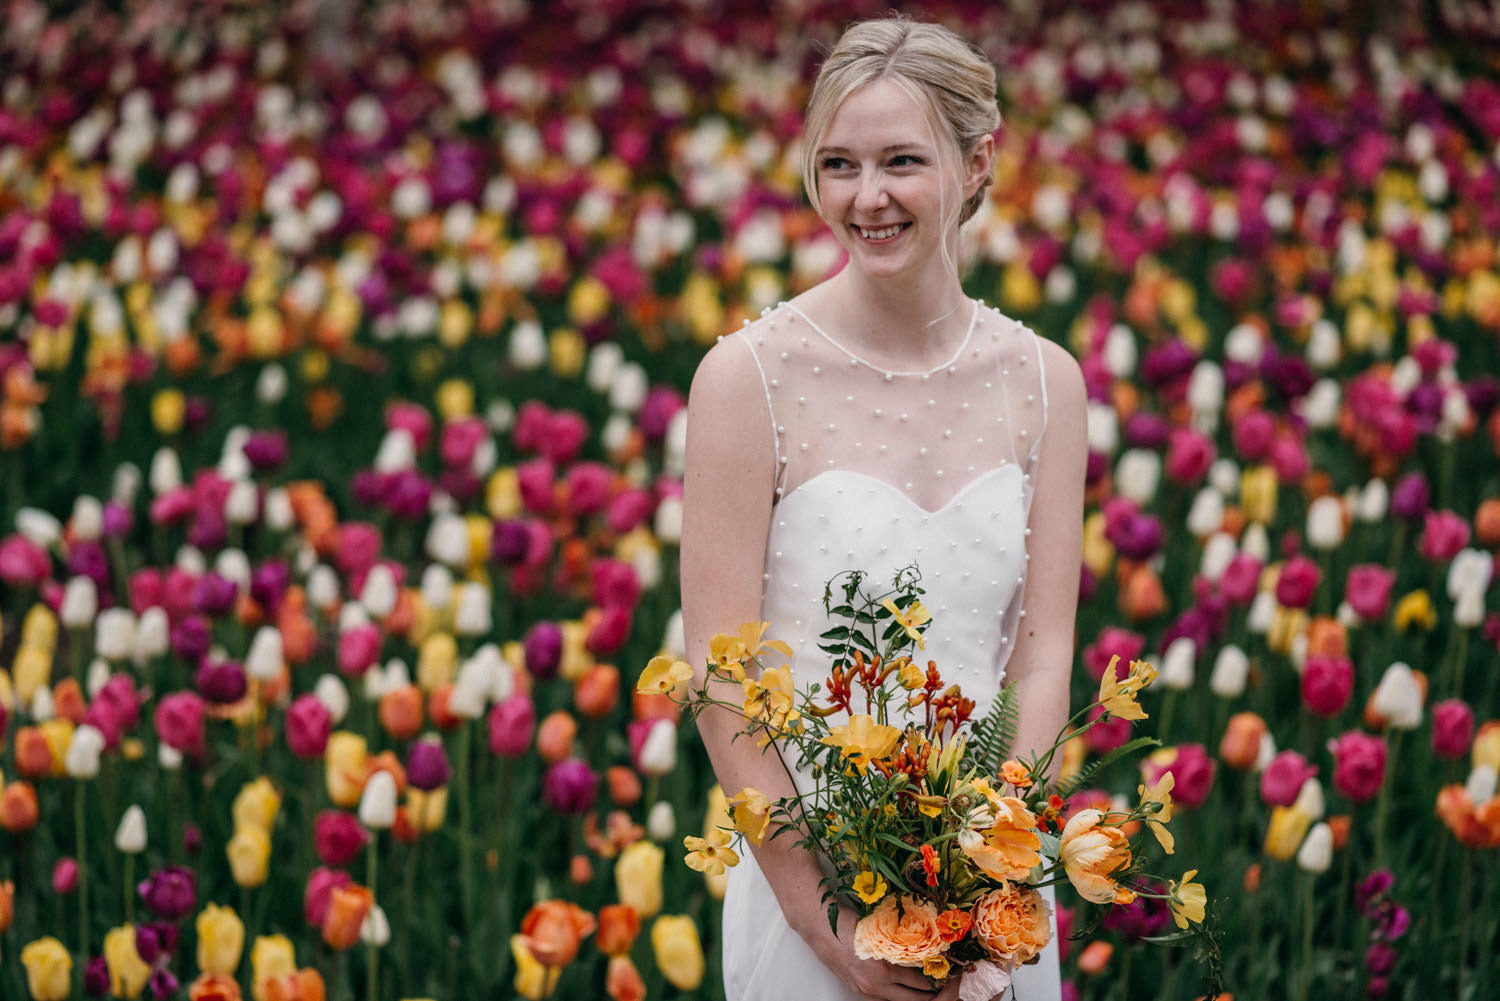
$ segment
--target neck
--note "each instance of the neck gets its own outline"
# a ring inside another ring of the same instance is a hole
[[[963,307],[970,302],[955,274],[946,271],[910,279],[876,280],[852,267],[847,267],[822,287],[823,294],[809,304],[824,314],[853,350],[865,349],[888,359],[908,362],[913,366],[939,363],[951,355],[967,332],[972,314]]]

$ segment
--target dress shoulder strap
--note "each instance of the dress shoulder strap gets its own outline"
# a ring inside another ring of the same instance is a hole
[[[786,461],[781,452],[781,442],[770,385],[763,365],[753,339],[743,330],[736,330],[730,336],[735,337],[745,345],[754,363],[760,379],[766,402],[775,457],[772,487],[774,496],[779,496],[782,474]]]

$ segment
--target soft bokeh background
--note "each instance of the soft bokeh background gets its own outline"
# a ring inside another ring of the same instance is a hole
[[[631,693],[650,656],[681,651],[676,568],[685,393],[697,358],[716,336],[838,268],[841,254],[799,192],[799,113],[821,54],[850,19],[884,14],[887,3],[497,2],[479,3],[5,3],[0,45],[0,996],[460,998],[718,997],[718,885],[681,865],[681,839],[721,820],[702,750],[668,704]],[[1500,85],[1500,13],[1477,3],[1098,3],[897,5],[973,38],[999,65],[1003,128],[991,198],[969,230],[967,289],[1071,348],[1089,382],[1091,460],[1075,693],[1084,705],[1111,654],[1149,657],[1163,671],[1138,730],[1164,742],[1145,764],[1104,773],[1098,800],[1168,769],[1176,775],[1178,859],[1209,887],[1226,983],[1237,997],[1489,998],[1500,986],[1497,964],[1500,603],[1491,582],[1500,534]],[[1100,915],[1064,894],[1066,996],[1197,998],[1206,980],[1193,956],[1138,945],[1171,922],[1143,906]],[[1130,735],[1111,723],[1074,750],[1083,762]]]

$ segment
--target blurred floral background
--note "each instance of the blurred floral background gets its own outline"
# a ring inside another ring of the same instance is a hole
[[[718,998],[718,878],[682,866],[680,839],[723,823],[725,809],[697,740],[664,699],[632,694],[649,657],[683,652],[676,578],[686,389],[698,356],[717,335],[838,268],[841,252],[803,200],[797,171],[800,109],[821,55],[849,20],[886,13],[888,2],[605,0],[249,4],[5,2],[0,52],[0,994],[7,998]],[[997,184],[970,230],[968,289],[1072,349],[1087,374],[1091,455],[1075,688],[1084,705],[1111,655],[1150,658],[1162,672],[1136,730],[1163,741],[1142,767],[1068,806],[1105,801],[1172,770],[1177,831],[1221,922],[1224,980],[1238,998],[1489,998],[1500,989],[1500,796],[1500,606],[1492,583],[1500,530],[1500,13],[1489,3],[932,2],[908,12],[949,24],[984,48],[1001,69]],[[1061,895],[1067,998],[1199,998],[1204,982],[1191,956],[1134,945],[1167,929],[1171,916],[1140,904],[1099,913]],[[1130,738],[1117,720],[1071,748],[1075,765]]]

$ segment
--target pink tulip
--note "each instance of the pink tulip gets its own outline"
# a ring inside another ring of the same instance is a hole
[[[441,433],[439,450],[442,461],[448,466],[467,466],[472,462],[479,445],[488,437],[489,432],[483,421],[476,417],[467,417],[446,423]]]
[[[1089,722],[1093,724],[1084,735],[1086,745],[1092,754],[1103,755],[1121,746],[1131,738],[1132,722],[1128,719],[1112,715],[1103,722],[1095,722],[1105,714],[1103,708],[1096,705],[1089,712]]]
[[[1197,484],[1204,478],[1216,457],[1216,449],[1212,440],[1202,433],[1191,428],[1180,427],[1171,430],[1165,465],[1165,470],[1167,477],[1178,484],[1189,485]]]
[[[1282,606],[1289,608],[1308,608],[1315,597],[1322,573],[1317,564],[1308,557],[1298,554],[1287,559],[1278,576],[1275,592],[1277,600]]]
[[[633,607],[609,606],[599,610],[598,616],[587,633],[585,644],[590,653],[597,657],[609,658],[619,651],[629,637],[633,618]]]
[[[1424,559],[1435,562],[1446,562],[1451,560],[1469,543],[1470,529],[1467,521],[1452,511],[1444,510],[1426,512],[1423,531],[1419,545],[1419,550]]]
[[[1236,449],[1246,462],[1258,462],[1268,457],[1275,435],[1275,420],[1267,411],[1257,409],[1245,413],[1233,424],[1232,435]]]
[[[530,697],[524,694],[516,694],[494,704],[487,717],[489,744],[492,753],[506,757],[521,757],[529,751],[536,728],[535,710]]]
[[[641,586],[634,568],[630,564],[614,559],[600,558],[593,561],[590,567],[591,590],[592,600],[597,606],[609,607],[634,608],[641,595]]]
[[[1441,701],[1433,705],[1431,713],[1432,721],[1432,749],[1439,758],[1458,759],[1468,753],[1475,731],[1475,720],[1473,711],[1463,700],[1455,698]]]
[[[1358,730],[1352,730],[1331,741],[1328,746],[1335,759],[1333,783],[1336,790],[1355,802],[1364,802],[1374,797],[1385,778],[1387,747],[1385,740]]]
[[[1144,636],[1116,626],[1108,626],[1103,629],[1094,643],[1084,649],[1082,657],[1084,665],[1090,676],[1096,682],[1101,681],[1105,671],[1113,658],[1117,657],[1125,663],[1138,658],[1144,650],[1146,641]]]
[[[1307,762],[1298,751],[1286,750],[1277,754],[1262,773],[1259,782],[1259,789],[1262,800],[1269,806],[1291,806],[1306,780],[1316,775],[1318,769]]]
[[[1222,574],[1219,583],[1221,593],[1232,604],[1243,606],[1251,604],[1257,592],[1263,567],[1260,560],[1248,553],[1241,552],[1232,557]]]
[[[295,699],[286,710],[286,735],[288,746],[294,755],[305,760],[315,760],[323,757],[332,727],[331,715],[325,704],[312,694],[304,694]]]
[[[340,524],[338,528],[338,542],[335,560],[340,570],[351,579],[361,579],[379,559],[381,547],[380,531],[372,524],[354,521]]]
[[[347,886],[351,881],[349,874],[339,869],[320,867],[313,870],[307,880],[304,896],[304,916],[309,926],[321,929],[324,917],[327,912],[333,888]]]
[[[349,628],[340,634],[338,645],[338,665],[341,672],[352,677],[361,676],[373,666],[379,658],[382,642],[382,637],[379,628],[370,624]]]
[[[541,401],[529,400],[519,408],[512,430],[512,441],[516,448],[524,453],[534,453],[539,452],[547,434],[550,411]]]
[[[645,522],[652,514],[654,507],[654,501],[650,491],[638,488],[630,488],[620,492],[610,501],[607,511],[607,519],[610,530],[618,534],[624,534]]]
[[[558,411],[551,414],[547,424],[547,433],[540,446],[542,454],[557,464],[567,464],[575,458],[587,437],[588,427],[583,417],[574,411]]]
[[[51,571],[50,559],[44,549],[20,535],[11,535],[0,541],[0,581],[13,588],[35,587],[47,578]]]
[[[1348,703],[1353,691],[1354,679],[1353,665],[1345,656],[1308,656],[1301,680],[1301,693],[1305,706],[1315,714],[1325,718],[1331,718],[1341,712]]]
[[[1395,582],[1395,572],[1375,564],[1362,564],[1350,568],[1345,590],[1345,599],[1357,615],[1366,622],[1377,622],[1384,619],[1388,609],[1391,592]]]
[[[158,704],[153,718],[160,740],[185,755],[194,756],[201,753],[205,736],[203,715],[205,706],[203,700],[194,692],[180,691],[165,695]]]
[[[581,462],[570,467],[565,478],[568,490],[568,506],[573,515],[584,518],[603,509],[608,501],[614,476],[609,467],[599,462]]]
[[[362,851],[369,839],[368,832],[355,815],[344,811],[330,809],[319,812],[315,824],[315,843],[318,856],[327,866],[340,867],[349,865]]]
[[[1142,770],[1147,783],[1154,783],[1169,771],[1174,777],[1172,796],[1174,802],[1188,808],[1201,807],[1212,788],[1216,765],[1203,746],[1195,743],[1164,749],[1150,756],[1142,763]]]
[[[516,467],[517,481],[523,505],[527,511],[537,514],[545,514],[552,511],[554,500],[555,465],[547,458],[537,458],[520,464]]]
[[[419,405],[407,402],[395,402],[386,407],[385,422],[387,430],[406,430],[410,435],[418,453],[425,451],[430,441],[433,428],[433,419],[426,409]]]

